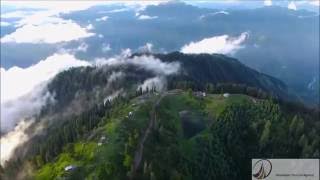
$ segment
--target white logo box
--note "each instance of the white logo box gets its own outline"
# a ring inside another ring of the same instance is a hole
[[[264,180],[319,180],[319,159],[252,159],[252,180],[259,180],[257,179]]]

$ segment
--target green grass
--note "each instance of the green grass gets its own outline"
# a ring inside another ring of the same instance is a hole
[[[96,153],[97,149],[97,143],[93,142],[88,142],[86,143],[80,142],[77,143],[66,145],[70,147],[69,148],[65,148],[64,152],[60,154],[55,162],[45,164],[41,169],[39,169],[35,176],[35,179],[43,180],[44,179],[54,179],[57,177],[61,177],[67,174],[66,173],[64,169],[64,168],[69,165],[73,165],[78,167],[83,166],[92,162]]]
[[[81,142],[79,143],[75,143],[74,146],[74,155],[72,156],[78,157],[83,160],[88,161],[92,160],[94,157],[94,155],[98,146],[97,147],[97,143],[93,142],[85,143],[81,143]]]
[[[54,179],[56,177],[60,177],[65,173],[64,168],[69,165],[79,165],[80,163],[75,160],[71,155],[70,153],[62,153],[58,156],[58,160],[56,162],[47,164],[38,171],[35,177],[35,179],[44,180]]]
[[[104,174],[103,178],[118,177],[126,177],[126,173],[130,170],[130,165],[139,140],[147,127],[150,119],[150,112],[159,95],[151,95],[140,99],[136,98],[125,104],[119,104],[113,108],[108,117],[103,117],[104,121],[100,124],[99,131],[92,131],[94,135],[90,140],[84,138],[75,143],[66,145],[63,152],[57,157],[55,161],[45,164],[36,172],[35,179],[55,179],[58,177],[64,177],[68,175],[63,169],[69,165],[74,165],[78,166],[82,174],[92,179],[96,179],[99,175]],[[186,110],[190,113],[190,121],[194,123],[201,120],[201,123],[209,124],[207,116],[214,117],[218,117],[228,105],[250,101],[249,97],[242,95],[232,95],[225,99],[222,95],[210,94],[204,98],[200,98],[193,95],[189,92],[182,93],[173,95],[168,95],[162,99],[156,110],[158,124],[164,131],[160,138],[163,143],[167,143],[176,141],[181,142],[169,148],[183,150],[186,157],[194,152],[194,137],[205,134],[206,128],[193,137],[188,139],[183,136],[183,131],[181,121],[179,116],[179,112]],[[107,141],[100,146],[97,144],[102,136],[106,137]],[[129,118],[129,112],[134,113]],[[155,153],[145,151],[150,154]]]
[[[232,104],[239,104],[247,102],[250,102],[250,98],[248,96],[244,95],[236,94],[232,94],[228,97],[226,98],[221,94],[209,94],[205,100],[205,112],[207,112],[211,117],[216,118],[224,111],[226,107]]]

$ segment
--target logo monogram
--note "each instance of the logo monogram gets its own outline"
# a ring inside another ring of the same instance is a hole
[[[272,170],[272,164],[269,160],[265,159],[260,159],[262,160],[258,160],[254,165],[252,171],[254,173],[251,175],[257,179],[264,179],[269,176]]]

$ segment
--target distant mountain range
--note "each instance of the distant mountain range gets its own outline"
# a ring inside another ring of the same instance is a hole
[[[86,51],[75,51],[76,57],[90,61],[98,57],[111,57],[120,53],[123,49],[130,48],[133,52],[137,52],[147,43],[152,44],[152,52],[157,53],[180,51],[183,46],[192,42],[197,42],[204,39],[226,35],[231,38],[236,37],[245,32],[249,35],[241,45],[240,50],[228,55],[236,58],[244,64],[261,72],[275,77],[283,81],[303,98],[305,102],[318,105],[319,93],[319,13],[303,9],[293,10],[283,6],[279,7],[275,1],[274,6],[255,8],[245,8],[241,9],[216,7],[205,8],[176,1],[157,5],[151,5],[139,10],[123,5],[103,5],[95,6],[85,10],[61,14],[60,18],[73,20],[83,27],[93,26],[89,31],[96,34],[80,41],[52,44],[6,43],[1,44],[6,50],[1,52],[1,59],[7,59],[1,62],[1,66],[7,68],[14,66],[27,67],[61,49],[75,49],[83,43],[88,45]],[[2,36],[14,32],[16,27],[4,25],[1,29]],[[108,17],[106,21],[96,21],[103,17]],[[140,15],[148,19],[140,19]]]

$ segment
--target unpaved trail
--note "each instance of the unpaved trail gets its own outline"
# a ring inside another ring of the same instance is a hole
[[[136,172],[140,164],[142,157],[143,152],[144,144],[147,138],[151,132],[155,122],[156,118],[156,108],[159,104],[161,101],[161,100],[165,95],[166,94],[162,94],[157,100],[154,104],[150,113],[150,119],[149,124],[144,134],[139,143],[137,151],[136,150],[135,155],[133,163],[133,168],[132,170],[133,174]]]
[[[152,110],[150,112],[150,117],[149,124],[143,136],[140,141],[134,157],[132,170],[130,179],[133,179],[140,165],[142,159],[143,153],[144,144],[146,140],[151,132],[153,127],[156,120],[156,109],[163,98],[168,95],[172,95],[180,93],[180,91],[169,91],[171,92],[166,92],[160,95],[160,96],[153,105],[152,108]]]

